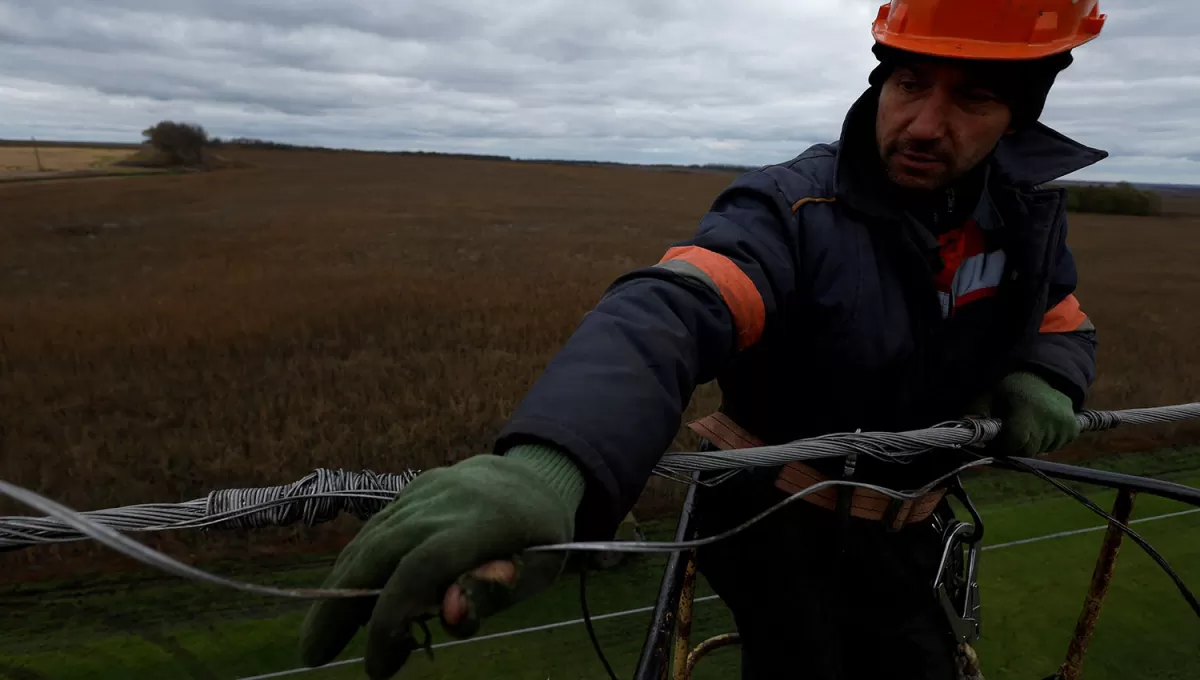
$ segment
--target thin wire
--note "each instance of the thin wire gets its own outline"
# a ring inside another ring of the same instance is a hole
[[[579,574],[579,591],[582,616],[585,627],[595,651],[611,680],[619,680],[604,653],[595,631],[587,602],[586,577],[587,566],[581,563]]]
[[[1005,459],[1005,461],[1029,472],[1049,483],[1081,503],[1093,512],[1108,520],[1110,526],[1114,526],[1130,537],[1138,545],[1163,569],[1179,590],[1182,596],[1198,617],[1200,617],[1200,602],[1182,579],[1174,570],[1163,556],[1148,542],[1127,525],[1119,521],[1109,513],[1082,494],[1034,467],[1013,459]]]
[[[808,495],[824,489],[840,486],[864,488],[875,491],[898,500],[916,500],[928,494],[936,486],[968,469],[990,465],[996,461],[992,458],[982,458],[964,464],[945,474],[938,477],[915,491],[901,492],[871,484],[841,480],[827,480],[807,487],[796,492],[738,526],[724,532],[703,538],[684,541],[653,542],[649,541],[599,541],[559,543],[526,548],[525,552],[578,551],[645,553],[670,553],[699,548],[727,539],[742,532],[788,505]]]

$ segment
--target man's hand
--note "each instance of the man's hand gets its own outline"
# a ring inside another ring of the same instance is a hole
[[[973,415],[999,418],[1003,424],[1001,431],[988,445],[989,451],[1002,455],[1036,456],[1059,449],[1073,442],[1081,433],[1071,400],[1040,377],[1029,372],[1015,372],[1005,377],[994,390],[972,405],[970,410]]]
[[[392,678],[418,646],[412,626],[440,613],[445,630],[461,638],[474,634],[481,619],[551,585],[561,572],[567,555],[554,553],[517,554],[529,546],[570,541],[574,532],[574,514],[583,492],[583,476],[568,459],[546,447],[534,446],[510,456],[481,455],[418,475],[384,510],[370,519],[342,552],[322,588],[384,589],[378,598],[326,599],[314,604],[304,621],[301,636],[301,656],[307,666],[320,666],[333,660],[363,625],[367,626],[366,671],[373,680]]]

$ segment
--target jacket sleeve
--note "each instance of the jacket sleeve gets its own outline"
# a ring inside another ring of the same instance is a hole
[[[534,442],[552,443],[572,458],[589,480],[579,512],[576,533],[580,540],[609,538],[639,497],[656,464],[678,433],[683,413],[697,385],[712,380],[735,354],[753,347],[775,324],[795,285],[796,221],[774,178],[756,170],[739,178],[719,194],[692,237],[671,247],[657,264],[633,270],[614,281],[527,393],[498,437],[495,449],[498,454],[516,444]]]
[[[1081,409],[1096,375],[1096,328],[1081,306],[1075,295],[1077,280],[1076,264],[1070,249],[1065,242],[1065,232],[1063,239],[1057,245],[1057,254],[1051,269],[1046,309],[1037,336],[1033,341],[1025,359],[1025,368],[1041,376],[1057,389],[1070,397],[1077,411]]]

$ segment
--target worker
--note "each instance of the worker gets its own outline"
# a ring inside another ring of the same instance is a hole
[[[471,636],[486,617],[545,589],[562,573],[566,554],[522,551],[528,546],[610,538],[643,490],[657,462],[675,439],[696,386],[716,379],[723,397],[719,415],[699,424],[714,445],[751,441],[772,444],[836,432],[909,430],[976,414],[1003,421],[993,452],[1036,456],[1063,447],[1079,435],[1076,419],[1095,376],[1095,329],[1074,294],[1078,276],[1067,238],[1065,191],[1045,184],[1102,160],[1107,153],[1079,144],[1039,122],[1048,92],[1078,46],[1097,36],[1105,19],[1094,0],[894,0],[881,8],[872,28],[877,63],[865,92],[851,105],[836,142],[813,145],[791,160],[744,173],[718,195],[693,235],[666,250],[661,260],[629,272],[613,282],[519,404],[491,451],[418,476],[344,548],[324,586],[383,589],[379,598],[319,600],[308,613],[301,632],[302,659],[311,667],[332,661],[362,626],[366,626],[365,667],[370,678],[392,678],[412,653],[422,617],[437,616],[452,635]],[[949,680],[959,676],[957,647],[930,587],[942,548],[930,507],[945,506],[944,491],[882,511],[865,489],[856,489],[845,504],[810,495],[741,533],[698,552],[698,567],[732,612],[742,642],[742,677],[823,680],[878,678]],[[802,487],[847,473],[844,460],[749,469],[698,494],[705,536],[735,526]],[[957,463],[935,451],[904,465],[866,457],[856,463],[852,479],[898,489],[918,488]]]

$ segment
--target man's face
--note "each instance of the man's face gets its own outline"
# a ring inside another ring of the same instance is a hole
[[[899,186],[910,189],[929,190],[943,187],[967,172],[989,154],[1010,125],[1011,111],[995,91],[964,68],[938,64],[916,64],[896,68],[882,87],[876,121],[877,145],[890,179]]]

